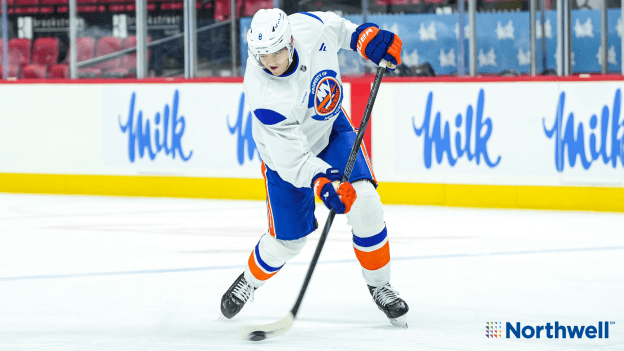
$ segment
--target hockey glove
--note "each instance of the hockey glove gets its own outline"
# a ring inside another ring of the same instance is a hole
[[[313,190],[317,197],[322,200],[326,207],[340,214],[348,213],[357,197],[356,192],[348,181],[344,183],[339,184],[341,177],[338,169],[334,168],[329,168],[326,173],[320,173],[315,176],[312,181],[313,186]]]
[[[401,64],[401,56],[402,42],[398,35],[388,31],[381,29],[376,25],[371,23],[360,25],[352,35],[350,45],[351,49],[358,52],[363,57],[370,60],[379,66],[382,59],[392,64],[387,67],[390,70],[394,70],[396,66]]]

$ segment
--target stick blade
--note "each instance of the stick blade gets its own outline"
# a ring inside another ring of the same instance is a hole
[[[276,322],[268,324],[263,325],[249,326],[240,327],[238,331],[240,336],[245,340],[256,341],[260,341],[269,338],[275,337],[282,334],[286,332],[291,328],[294,321],[294,317],[292,313],[289,313],[286,317]]]

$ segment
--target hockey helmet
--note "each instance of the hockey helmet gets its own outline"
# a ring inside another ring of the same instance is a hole
[[[272,9],[260,9],[254,16],[247,34],[248,51],[260,64],[259,55],[276,53],[286,47],[289,51],[289,64],[292,60],[294,51],[294,41],[292,34],[291,26],[288,20],[286,13],[278,8]]]

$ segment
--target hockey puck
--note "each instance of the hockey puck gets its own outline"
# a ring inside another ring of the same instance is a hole
[[[266,339],[266,333],[263,331],[254,331],[249,334],[248,339],[252,341],[260,341]]]

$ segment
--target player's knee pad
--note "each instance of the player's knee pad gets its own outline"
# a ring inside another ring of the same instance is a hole
[[[299,254],[307,242],[307,236],[296,240],[281,240],[269,235],[264,235],[259,242],[259,249],[263,257],[263,259],[276,265],[282,265]]]
[[[357,198],[352,207],[350,212],[346,214],[349,224],[352,228],[353,233],[361,237],[368,237],[380,233],[385,227],[385,223],[383,217],[383,208],[380,197],[375,188],[369,181],[358,181],[352,184],[357,194]]]

